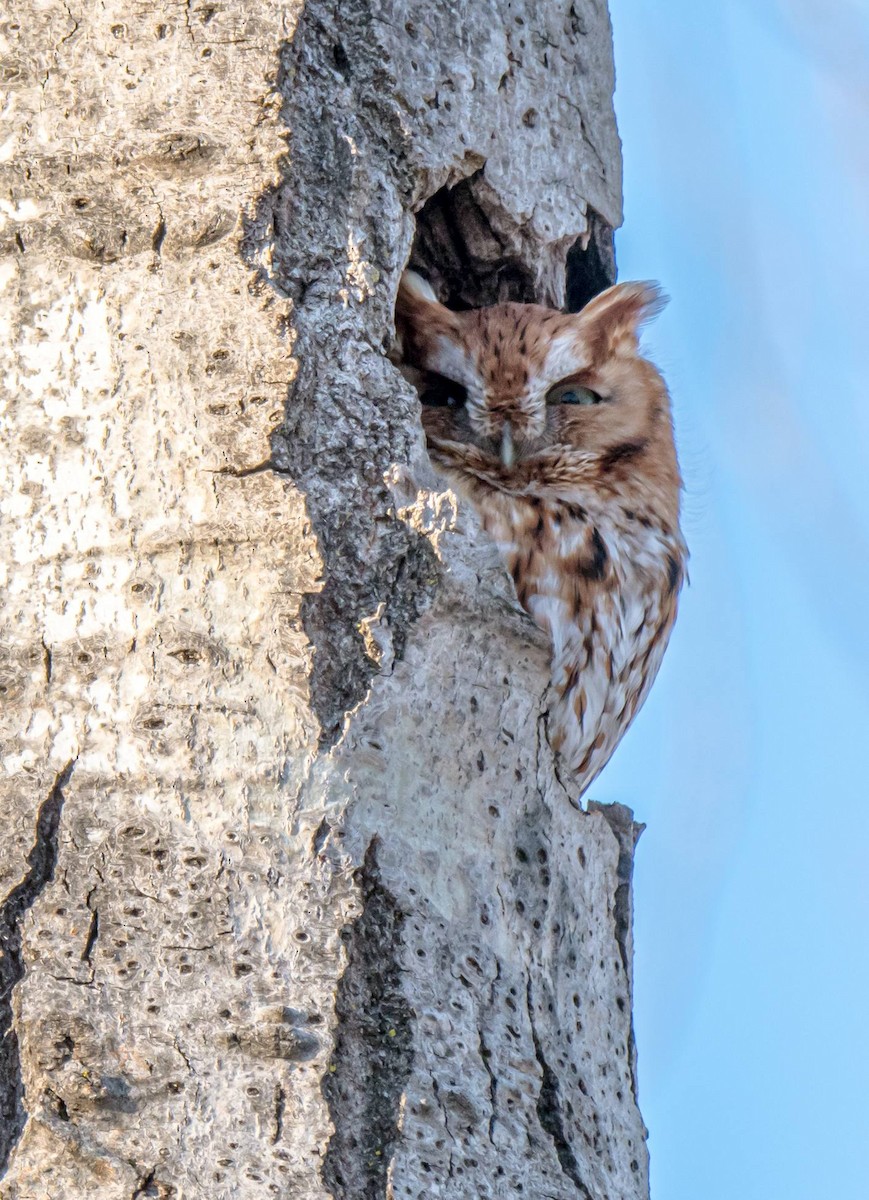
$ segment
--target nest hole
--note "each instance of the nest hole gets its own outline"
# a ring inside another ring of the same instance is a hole
[[[459,311],[505,302],[539,303],[545,300],[538,292],[538,273],[512,251],[507,237],[499,231],[494,214],[487,213],[485,203],[481,203],[479,183],[481,171],[458,183],[438,189],[416,214],[416,233],[408,265],[426,278],[446,307]],[[578,237],[566,256],[566,311],[579,311],[590,299],[615,281],[614,229],[595,211],[588,209],[588,231]]]
[[[568,252],[566,263],[566,311],[579,312],[593,297],[615,283],[617,274],[614,243],[614,230],[595,210],[589,209],[587,236],[577,240]]]

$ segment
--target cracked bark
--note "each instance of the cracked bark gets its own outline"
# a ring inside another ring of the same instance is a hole
[[[539,1197],[646,1200],[647,1168],[631,1031],[630,865],[635,833],[628,815],[577,808],[558,776],[546,736],[548,646],[520,609],[495,551],[427,465],[415,398],[387,360],[397,279],[410,258],[459,306],[520,297],[576,307],[613,277],[612,232],[621,219],[609,20],[597,0],[459,0],[447,9],[404,0],[213,5],[12,3],[7,46],[0,280],[5,435],[0,560],[6,572],[0,643],[3,832],[0,988],[6,1090],[0,1099],[0,1135],[8,1200],[114,1200],[181,1195],[197,1200]]]
[[[402,987],[401,952],[405,915],[383,885],[377,863],[377,843],[373,839],[366,852],[363,866],[355,873],[363,909],[345,935],[347,965],[337,987],[335,1009],[338,1022],[333,1058],[322,1086],[335,1130],[324,1158],[323,1179],[335,1200],[376,1200],[387,1195],[387,1171],[398,1135],[401,1097],[411,1069],[414,1041],[412,1009]]]
[[[28,870],[19,884],[10,891],[0,906],[0,1071],[0,1172],[4,1171],[25,1122],[18,1036],[14,1023],[12,991],[23,977],[25,968],[22,956],[22,924],[26,914],[53,878],[58,856],[58,837],[65,792],[74,768],[74,761],[69,761],[55,778],[52,788],[38,810],[34,841],[26,860]]]
[[[527,1008],[535,1054],[541,1073],[540,1088],[537,1101],[537,1114],[542,1128],[549,1136],[563,1172],[574,1185],[581,1200],[591,1200],[591,1194],[580,1174],[578,1162],[571,1148],[566,1132],[561,1102],[559,1081],[546,1059],[535,1027],[532,983],[530,978],[527,983]]]
[[[613,901],[616,938],[627,982],[627,996],[623,999],[617,997],[617,1004],[631,1012],[628,1053],[631,1070],[632,1090],[635,1100],[639,1099],[637,1076],[637,1051],[632,1014],[633,988],[633,902],[632,881],[634,856],[637,843],[646,826],[634,821],[632,810],[621,804],[601,805],[589,800],[588,811],[600,813],[607,821],[618,841],[619,853],[617,872],[617,885]]]

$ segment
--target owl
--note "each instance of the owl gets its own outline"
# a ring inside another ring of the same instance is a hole
[[[591,300],[581,312],[567,314],[532,304],[508,303],[457,313],[440,304],[428,283],[409,270],[401,281],[396,310],[397,352],[406,374],[418,389],[429,453],[435,466],[475,509],[513,578],[519,602],[551,639],[552,671],[548,734],[582,793],[603,768],[641,706],[658,671],[674,623],[687,554],[679,523],[681,485],[667,388],[661,374],[639,351],[639,327],[664,305],[657,285],[641,282],[618,283]]]

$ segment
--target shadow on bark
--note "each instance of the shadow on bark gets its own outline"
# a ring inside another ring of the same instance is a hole
[[[300,618],[314,652],[309,699],[320,723],[322,748],[339,740],[347,713],[363,700],[374,676],[401,659],[409,630],[433,600],[441,570],[429,541],[397,518],[385,473],[417,454],[421,433],[415,403],[384,356],[392,340],[394,288],[366,287],[363,310],[347,289],[354,246],[364,245],[365,259],[396,285],[406,254],[406,228],[416,176],[408,155],[408,132],[392,96],[393,83],[379,54],[370,4],[337,5],[309,0],[292,40],[281,48],[277,85],[284,98],[282,118],[290,133],[290,154],[282,161],[283,181],[262,196],[245,225],[242,253],[263,286],[293,301],[294,352],[298,365],[283,425],[275,434],[267,468],[281,470],[303,492],[324,565],[322,590],[304,596]],[[472,176],[432,195],[418,211],[412,262],[445,287],[445,298],[458,308],[507,300],[536,301],[533,268],[509,250],[511,215],[488,204],[483,167]],[[612,230],[594,213],[587,250],[577,244],[570,253],[567,296],[573,308],[613,281]],[[388,660],[372,658],[360,625],[374,618],[387,636]]]
[[[385,1200],[391,1150],[397,1140],[401,1097],[410,1074],[413,1057],[412,1011],[402,990],[402,928],[406,917],[382,883],[377,863],[377,839],[368,846],[363,866],[355,873],[364,909],[344,937],[348,964],[338,984],[336,1006],[338,1025],[333,1060],[322,1085],[335,1129],[324,1160],[323,1179],[335,1200]]]
[[[241,252],[259,276],[259,287],[273,288],[293,302],[294,351],[299,368],[288,398],[286,419],[274,436],[269,467],[287,474],[303,494],[324,567],[322,588],[303,597],[300,618],[313,650],[309,701],[320,722],[320,747],[328,747],[340,738],[346,713],[363,701],[375,674],[389,672],[403,653],[408,631],[432,601],[440,569],[429,541],[398,518],[386,475],[394,463],[407,462],[416,433],[412,398],[398,386],[397,372],[385,358],[391,336],[391,298],[383,287],[365,292],[364,309],[347,291],[348,247],[358,235],[364,238],[366,259],[386,271],[397,259],[402,206],[408,188],[397,129],[392,150],[382,142],[396,118],[382,95],[389,95],[388,81],[366,29],[372,14],[364,4],[347,13],[341,6],[308,3],[292,41],[282,46],[277,85],[285,100],[281,116],[291,132],[291,154],[282,162],[283,182],[262,196],[245,226]],[[361,173],[390,181],[381,212],[358,213]],[[373,657],[360,628],[370,620],[383,632],[384,653]],[[361,165],[352,147],[371,142],[370,157]]]

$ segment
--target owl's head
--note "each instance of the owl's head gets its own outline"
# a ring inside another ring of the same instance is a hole
[[[560,471],[568,460],[597,463],[601,471],[631,465],[635,471],[646,454],[652,456],[647,465],[678,482],[668,393],[661,375],[639,352],[639,327],[662,309],[665,299],[656,284],[637,282],[617,284],[591,300],[580,313],[568,314],[531,304],[508,303],[457,313],[441,305],[426,281],[409,270],[402,279],[396,311],[398,353],[420,395],[425,430],[434,459],[448,468],[476,463],[508,487],[535,472],[538,478],[557,460]],[[455,461],[459,446],[465,449],[462,465]]]

